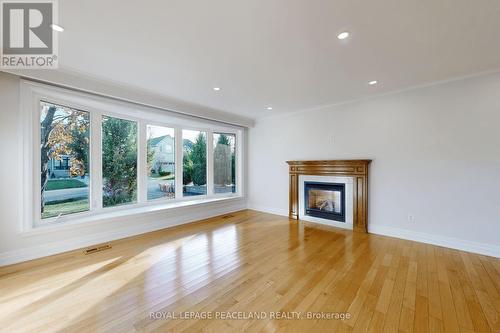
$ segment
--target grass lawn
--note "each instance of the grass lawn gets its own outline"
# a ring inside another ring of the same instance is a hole
[[[85,211],[89,210],[89,203],[88,199],[80,199],[80,200],[65,202],[50,204],[45,204],[43,215],[42,213],[42,218],[48,218],[58,216],[59,214],[64,215]]]
[[[151,173],[150,178],[161,180],[171,180],[175,178],[175,174],[171,174],[166,176],[160,176],[157,174],[152,174]]]
[[[87,185],[81,181],[76,179],[60,179],[56,180],[48,180],[46,191],[63,189],[87,187]]]

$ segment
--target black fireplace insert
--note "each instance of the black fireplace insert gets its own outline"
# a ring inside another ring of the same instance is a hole
[[[304,206],[305,215],[321,218],[333,220],[341,222],[345,222],[345,184],[318,182],[305,182],[304,185]]]

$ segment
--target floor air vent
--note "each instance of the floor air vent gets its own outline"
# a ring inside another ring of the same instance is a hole
[[[113,247],[109,244],[104,244],[106,245],[101,245],[85,249],[83,253],[87,255],[90,254],[97,252],[103,251],[109,249],[110,249]]]

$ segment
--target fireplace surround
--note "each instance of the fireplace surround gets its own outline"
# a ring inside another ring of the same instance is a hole
[[[287,161],[289,168],[289,217],[293,219],[299,219],[304,216],[299,216],[299,177],[306,175],[327,176],[348,177],[353,179],[353,195],[352,216],[353,230],[359,232],[367,232],[368,214],[368,170],[371,160],[364,159],[362,160],[329,160],[307,161]]]

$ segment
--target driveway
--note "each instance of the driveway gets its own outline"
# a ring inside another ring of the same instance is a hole
[[[160,190],[159,184],[170,184],[174,185],[175,181],[173,180],[163,180],[151,179],[152,178],[148,179],[148,199],[155,199],[164,197],[166,194]]]

